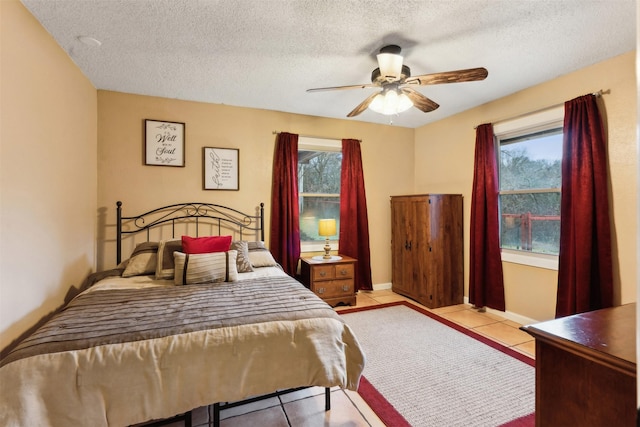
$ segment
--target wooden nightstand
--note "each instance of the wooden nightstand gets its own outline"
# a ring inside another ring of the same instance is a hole
[[[357,260],[353,258],[341,255],[342,259],[338,260],[317,260],[310,258],[301,258],[301,274],[303,284],[311,290],[330,305],[335,306],[341,303],[351,305],[356,305],[356,291],[354,285],[355,264]]]

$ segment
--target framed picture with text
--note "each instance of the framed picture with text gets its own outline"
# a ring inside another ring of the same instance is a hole
[[[204,190],[239,190],[239,149],[203,147],[203,186]]]
[[[151,165],[164,166],[185,167],[185,158],[184,154],[185,148],[185,123],[176,122],[160,121],[145,119],[145,165]]]

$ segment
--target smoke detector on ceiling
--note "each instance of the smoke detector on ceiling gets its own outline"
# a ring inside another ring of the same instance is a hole
[[[93,47],[97,47],[101,46],[102,42],[92,37],[88,36],[78,36],[77,39],[82,43],[88,46]]]

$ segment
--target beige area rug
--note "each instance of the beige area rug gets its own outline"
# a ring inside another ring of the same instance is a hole
[[[535,405],[535,374],[534,361],[525,356],[408,303],[392,303],[370,309],[355,309],[341,312],[348,325],[353,329],[367,356],[363,379],[359,392],[386,424],[393,427],[400,425],[446,427],[464,426],[491,427],[505,425],[518,426],[533,425]]]

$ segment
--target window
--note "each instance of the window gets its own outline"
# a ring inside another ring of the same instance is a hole
[[[337,225],[337,234],[329,239],[333,241],[338,241],[340,220],[340,181],[342,160],[341,141],[312,138],[300,137],[298,145],[298,182],[301,247],[303,252],[324,250],[325,236],[318,236],[318,219],[336,219]]]
[[[500,228],[500,238],[503,260],[548,268],[556,269],[560,235],[560,202],[561,180],[562,145],[563,136],[562,121],[563,110],[559,110],[560,115],[551,115],[547,112],[528,117],[525,122],[512,123],[511,126],[494,128],[499,146],[499,157],[498,161],[500,190],[499,196]]]

